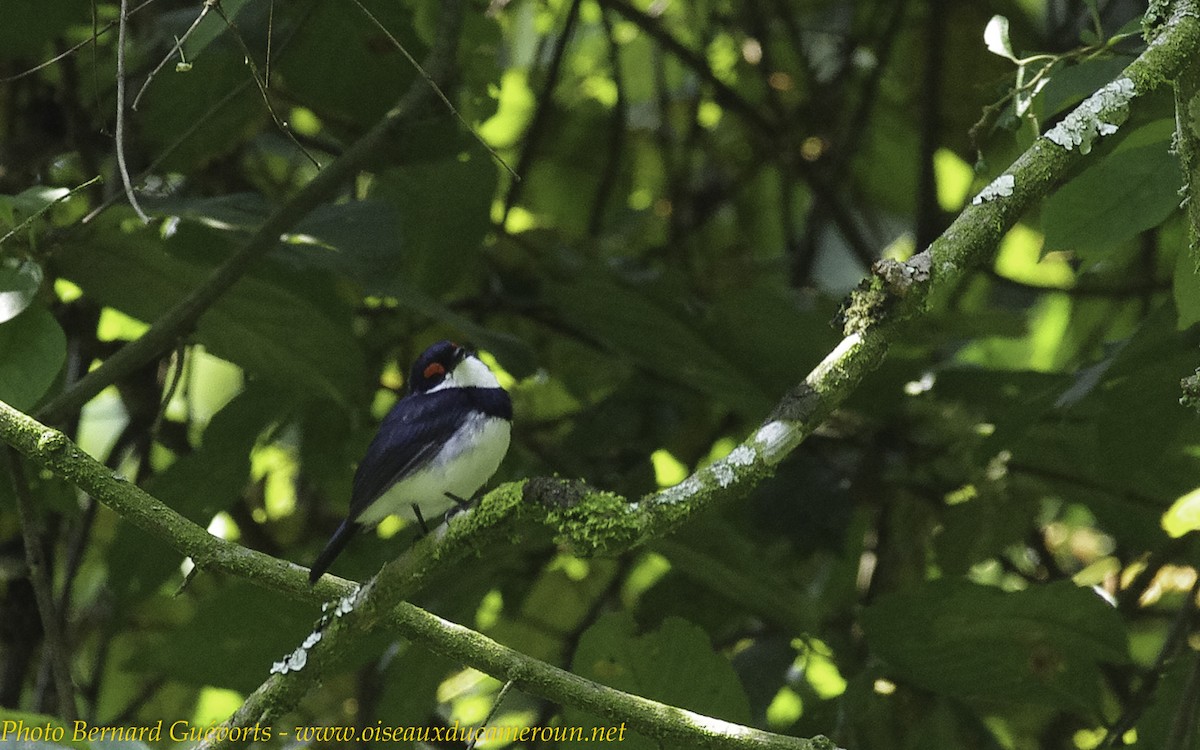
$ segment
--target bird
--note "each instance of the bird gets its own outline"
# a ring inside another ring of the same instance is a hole
[[[513,402],[488,366],[472,350],[445,339],[427,347],[412,365],[407,391],[384,418],[354,475],[349,512],[310,568],[310,585],[316,582],[356,534],[395,514],[417,521],[426,531],[425,518],[465,505],[494,474],[509,449]]]

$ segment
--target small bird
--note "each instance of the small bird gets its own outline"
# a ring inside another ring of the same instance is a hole
[[[412,366],[407,392],[387,414],[355,473],[349,513],[310,568],[310,583],[315,583],[359,530],[376,525],[389,515],[398,514],[420,523],[459,504],[465,504],[495,472],[509,447],[512,412],[511,399],[489,368],[471,351],[450,341],[439,341],[424,351]]]

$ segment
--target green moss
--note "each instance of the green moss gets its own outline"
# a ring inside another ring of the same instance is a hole
[[[581,497],[574,503],[548,508],[546,522],[554,529],[556,541],[566,545],[576,554],[591,555],[621,552],[635,545],[641,538],[645,521],[642,515],[633,510],[628,500],[621,496],[610,492],[594,491]]]

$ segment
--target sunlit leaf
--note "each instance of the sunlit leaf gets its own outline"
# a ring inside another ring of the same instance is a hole
[[[41,285],[43,274],[41,267],[31,260],[20,261],[12,258],[0,260],[0,324],[9,321],[27,308],[33,301]]]
[[[59,374],[66,357],[66,339],[62,329],[52,315],[41,306],[31,306],[19,315],[0,325],[0,399],[17,409],[28,410],[44,395]]]

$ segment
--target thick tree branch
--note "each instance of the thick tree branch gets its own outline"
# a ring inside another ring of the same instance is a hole
[[[666,534],[699,511],[744,492],[806,438],[884,357],[893,327],[920,313],[933,295],[953,289],[960,279],[989,259],[1003,236],[1035,202],[1045,196],[1083,156],[1083,144],[1116,131],[1133,101],[1174,80],[1200,53],[1200,0],[1178,0],[1160,35],[1115,80],[1077,107],[1064,122],[1040,138],[972,202],[930,246],[905,263],[881,262],[844,308],[846,338],[781,403],[761,427],[724,458],[696,472],[680,484],[631,502],[605,493],[578,493],[564,501],[560,482],[530,482],[526,490],[552,507],[551,515],[559,525],[559,538],[581,554],[619,551]]]
[[[508,484],[490,493],[476,509],[421,540],[407,554],[385,566],[377,576],[359,590],[354,583],[326,575],[313,588],[307,584],[307,569],[213,536],[78,449],[65,435],[0,402],[0,438],[41,466],[71,482],[128,520],[191,558],[200,570],[233,574],[296,599],[315,603],[352,596],[353,608],[322,629],[320,639],[287,660],[293,669],[271,676],[226,723],[231,728],[267,724],[290,709],[335,666],[339,664],[364,634],[384,626],[437,652],[558,703],[579,707],[614,721],[622,721],[646,736],[700,747],[811,750],[833,747],[826,740],[785,737],[725,722],[602,686],[503,646],[482,635],[443,620],[401,600],[415,593],[434,571],[482,551],[483,541],[514,532],[516,522],[541,515],[537,507],[529,505],[521,483]],[[238,747],[245,743],[214,739],[206,748]]]
[[[1197,196],[1197,191],[1200,187],[1200,57],[1196,57],[1183,71],[1175,82],[1176,132],[1176,145],[1185,179],[1185,205],[1189,226],[1189,245],[1194,267],[1200,270],[1200,200]]]
[[[436,567],[470,553],[504,526],[525,518],[545,516],[569,545],[584,553],[622,550],[668,533],[697,512],[742,494],[805,439],[883,359],[894,328],[921,311],[929,299],[988,258],[1004,233],[1081,158],[1080,144],[1112,133],[1132,100],[1175,78],[1200,52],[1200,0],[1179,0],[1164,30],[1118,79],[1085,102],[1047,137],[1041,137],[928,248],[906,263],[883,263],[846,308],[846,339],[781,402],[763,425],[725,458],[698,471],[681,484],[634,502],[573,483],[550,479],[507,485],[490,494],[479,507],[389,565],[354,597],[355,608],[323,629],[320,640],[304,648],[302,658],[288,660],[296,670],[272,676],[230,721],[241,726],[288,711],[362,633],[386,624],[436,650],[550,699],[626,722],[647,735],[709,747],[814,747],[823,742],[776,737],[694,715],[610,690],[498,646],[480,635],[441,620],[400,601]],[[111,475],[107,469],[78,450],[66,437],[0,402],[0,437],[31,459],[84,489],[132,522],[163,538],[204,568],[227,571],[306,600],[350,594],[353,584],[326,576],[310,591],[302,568],[213,537],[139,489]]]

